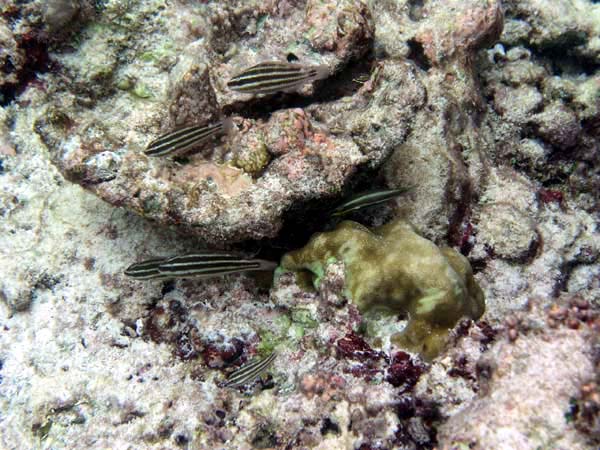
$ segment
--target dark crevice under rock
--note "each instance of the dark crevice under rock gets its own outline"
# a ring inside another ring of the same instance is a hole
[[[0,106],[7,106],[21,94],[30,82],[36,80],[37,74],[47,72],[51,66],[51,62],[48,53],[48,40],[44,33],[36,34],[31,33],[22,36],[18,46],[23,50],[25,57],[25,62],[22,68],[17,75],[19,81],[15,84],[9,83],[0,86]],[[17,70],[9,59],[8,64],[1,68],[6,74]]]

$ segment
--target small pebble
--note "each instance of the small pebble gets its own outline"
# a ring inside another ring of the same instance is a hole
[[[559,320],[563,320],[566,316],[567,315],[567,311],[566,309],[555,304],[553,304],[549,312],[549,316],[553,319]]]
[[[574,303],[580,310],[585,310],[589,309],[590,305],[588,301],[580,298],[581,299],[576,299]]]
[[[595,383],[591,382],[591,383],[584,384],[581,389],[582,394],[586,396],[592,393],[596,388],[596,387]]]

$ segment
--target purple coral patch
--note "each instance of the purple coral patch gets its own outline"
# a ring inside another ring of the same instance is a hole
[[[369,345],[362,337],[351,331],[342,338],[337,341],[336,346],[338,356],[345,358],[350,358],[362,361],[373,359],[378,359],[384,357],[383,353],[373,350]]]
[[[242,355],[244,348],[244,344],[240,339],[234,338],[233,339],[220,342],[214,341],[205,343],[202,355],[207,366],[211,368],[219,368],[230,364]]]
[[[394,354],[391,364],[387,371],[386,380],[395,387],[405,386],[409,389],[415,385],[426,368],[422,363],[416,361],[406,352],[400,351]]]

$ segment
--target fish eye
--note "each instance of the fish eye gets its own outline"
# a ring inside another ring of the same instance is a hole
[[[291,53],[288,53],[286,57],[287,61],[291,63],[294,62],[299,61],[299,59],[295,54],[290,52]]]

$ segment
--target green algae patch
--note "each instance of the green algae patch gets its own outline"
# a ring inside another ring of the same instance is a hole
[[[150,89],[145,83],[139,82],[137,83],[136,83],[132,91],[131,91],[134,96],[138,98],[145,99],[153,97],[153,95]]]
[[[302,308],[298,308],[292,310],[285,314],[280,315],[274,319],[272,328],[266,329],[262,329],[258,331],[260,342],[257,347],[258,354],[262,357],[266,357],[278,348],[296,348],[299,341],[304,337],[307,329],[318,327],[318,322],[313,318],[312,314],[308,309]]]
[[[291,320],[295,323],[307,328],[315,328],[319,325],[316,319],[314,319],[312,314],[309,310],[302,308],[292,310],[291,315]]]
[[[265,356],[273,352],[278,343],[279,339],[274,333],[268,330],[260,330],[259,332],[260,342],[257,347],[257,351],[260,356]]]
[[[397,220],[371,230],[357,222],[345,221],[340,223],[334,231],[315,234],[304,248],[287,253],[282,259],[281,267],[283,271],[311,272],[317,278],[323,275],[326,266],[332,261],[343,261],[345,269],[345,293],[361,312],[378,311],[393,315],[408,314],[409,320],[405,330],[392,336],[392,341],[398,345],[420,353],[427,358],[433,358],[443,349],[449,332],[463,316],[478,320],[485,308],[483,292],[474,280],[471,267],[466,258],[451,248],[439,248],[432,242],[419,235],[408,222]]]

